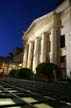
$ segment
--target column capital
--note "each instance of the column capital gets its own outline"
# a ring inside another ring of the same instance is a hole
[[[43,32],[42,35],[47,36],[51,33],[48,32]]]
[[[59,12],[58,14],[55,10],[53,13],[53,18],[57,17],[59,14]]]
[[[34,43],[34,41],[32,40],[30,40],[29,43]]]
[[[35,40],[41,40],[41,38],[40,37],[36,37]]]

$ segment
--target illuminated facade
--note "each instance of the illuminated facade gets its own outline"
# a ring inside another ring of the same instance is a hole
[[[57,7],[57,8],[51,12],[35,20],[34,20],[28,29],[24,34],[22,38],[24,42],[24,48],[23,63],[23,67],[26,67],[32,69],[34,72],[36,68],[39,63],[48,62],[54,63],[58,65],[62,68],[63,71],[62,74],[65,79],[66,76],[70,76],[71,72],[71,0],[65,0],[58,6]]]
[[[15,48],[12,52],[12,54],[10,58],[12,58],[10,63],[9,64],[9,71],[13,69],[18,69],[22,68],[23,58],[23,48]]]
[[[7,75],[8,73],[8,61],[6,57],[4,57],[0,56],[0,75],[3,76]]]
[[[0,75],[3,76],[7,75],[8,74],[10,70],[17,69],[18,69],[22,68],[23,58],[23,48],[15,48],[14,50],[7,55],[7,57],[1,57],[0,55]]]

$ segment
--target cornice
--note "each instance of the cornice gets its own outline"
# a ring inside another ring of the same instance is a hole
[[[51,20],[54,13],[53,11],[43,16],[41,16],[41,17],[34,20],[27,30],[23,35],[22,39],[25,40],[26,40],[28,33],[33,30],[33,27],[35,27],[41,22],[42,25],[42,20],[45,20],[47,17],[47,21],[50,22],[50,20]]]

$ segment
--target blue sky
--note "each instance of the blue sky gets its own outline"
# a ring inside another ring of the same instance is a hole
[[[14,48],[18,47],[22,47],[22,38],[21,40],[23,32],[23,31],[27,31],[26,30],[29,26],[33,20],[43,15],[48,13],[50,11],[55,8],[57,3],[60,0],[0,0],[0,56],[7,56],[7,54],[11,52]]]

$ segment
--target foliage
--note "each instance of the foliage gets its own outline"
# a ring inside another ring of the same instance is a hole
[[[32,79],[33,75],[33,74],[32,70],[31,70],[27,68],[21,68],[23,69],[19,69],[17,73],[17,77],[19,78],[28,79]]]
[[[10,71],[8,75],[10,77],[16,77],[16,72],[18,71],[14,69]]]
[[[44,72],[46,71],[46,63],[41,63],[37,66],[36,71],[36,73],[37,77],[41,77],[44,76]]]
[[[15,70],[11,70],[8,75],[10,77],[12,77],[24,79],[33,79],[33,74],[32,70],[31,70],[27,68],[20,68],[22,69]]]
[[[51,63],[42,63],[38,65],[36,69],[36,73],[38,78],[42,78],[46,79],[51,80],[55,79],[56,81],[57,79],[60,80],[61,78],[61,71],[59,67],[55,64]]]

